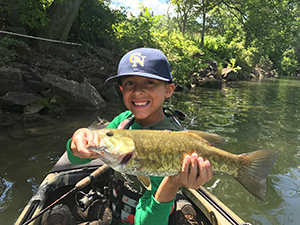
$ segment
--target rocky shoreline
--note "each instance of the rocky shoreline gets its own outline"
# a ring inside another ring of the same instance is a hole
[[[116,73],[118,64],[121,57],[104,48],[94,47],[89,50],[84,50],[78,47],[67,47],[59,45],[51,45],[45,53],[38,49],[23,47],[16,48],[17,57],[13,60],[0,65],[0,125],[8,125],[12,123],[7,121],[7,118],[13,118],[12,114],[24,115],[51,114],[58,114],[66,111],[70,109],[90,109],[94,110],[105,109],[107,101],[121,101],[118,86],[116,83],[109,86],[105,83],[105,80]],[[221,76],[217,71],[217,63],[211,60],[207,62],[208,66],[202,71],[195,72],[191,77],[190,87],[185,87],[177,86],[176,91],[181,91],[185,89],[199,86],[203,87],[216,88],[221,89],[223,84],[230,81],[245,79],[244,77],[239,77],[239,74],[228,68],[223,69]],[[250,74],[246,79],[250,79],[262,75],[260,74]]]

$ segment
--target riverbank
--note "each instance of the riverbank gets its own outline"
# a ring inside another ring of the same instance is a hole
[[[119,89],[116,83],[109,86],[104,82],[107,78],[116,74],[118,63],[122,55],[107,49],[100,47],[92,47],[74,46],[59,44],[52,44],[42,48],[39,41],[19,38],[18,39],[8,39],[5,35],[1,42],[6,44],[5,54],[0,50],[0,77],[1,81],[0,86],[0,126],[8,126],[18,120],[22,120],[29,121],[38,119],[40,115],[47,114],[58,115],[67,111],[79,108],[83,110],[104,110],[108,101],[117,102],[121,101],[121,97]],[[274,74],[263,74],[263,72],[258,70],[252,73],[238,73],[230,68],[225,68],[222,72],[218,71],[217,64],[214,60],[207,60],[205,68],[190,75],[188,85],[183,86],[178,84],[175,91],[181,91],[190,89],[196,87],[204,87],[222,89],[222,86],[226,83],[239,80],[247,80],[262,76],[274,76]],[[204,55],[196,55],[200,58]]]

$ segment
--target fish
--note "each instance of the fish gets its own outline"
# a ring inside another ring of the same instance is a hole
[[[221,146],[228,140],[218,135],[196,130],[175,131],[163,130],[132,130],[110,129],[101,129],[97,130],[91,130],[92,136],[92,141],[86,148],[97,153],[101,160],[116,171],[137,176],[140,181],[147,189],[151,189],[151,184],[149,176],[157,176],[162,177],[180,174],[184,156],[196,153],[204,159],[209,161],[214,172],[223,172],[231,175],[247,190],[253,195],[262,201],[265,201],[266,183],[266,179],[274,164],[278,153],[278,150],[262,150],[238,155],[222,150],[215,146]]]

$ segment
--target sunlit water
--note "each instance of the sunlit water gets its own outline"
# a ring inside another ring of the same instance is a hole
[[[218,134],[227,138],[228,142],[221,148],[233,153],[239,154],[264,149],[277,149],[279,153],[273,169],[267,179],[266,201],[262,202],[251,195],[232,177],[228,175],[215,175],[213,179],[204,186],[215,195],[244,220],[255,225],[285,225],[289,224],[298,225],[300,220],[300,126],[300,79],[269,79],[258,82],[238,82],[223,90],[199,89],[185,93],[176,93],[166,102],[166,106],[184,111],[188,117],[182,123],[185,129],[198,129]],[[0,224],[13,224],[23,208],[37,188],[46,173],[55,163],[64,151],[66,142],[77,128],[87,126],[99,115],[109,120],[123,109],[122,104],[111,106],[104,112],[98,113],[89,111],[84,113],[80,112],[65,116],[54,117],[49,121],[40,121],[39,126],[23,125],[18,125],[0,130]]]

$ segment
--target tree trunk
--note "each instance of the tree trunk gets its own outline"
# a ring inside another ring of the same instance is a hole
[[[204,4],[203,5],[203,14],[202,19],[203,17],[202,25],[201,40],[200,46],[203,47],[204,45],[204,41],[205,29],[206,15],[206,8]]]
[[[54,0],[47,13],[51,21],[51,22],[44,27],[38,31],[38,36],[52,39],[65,41],[68,37],[68,34],[74,21],[83,1],[85,0],[69,0],[63,3],[64,4],[60,4],[55,0]]]

